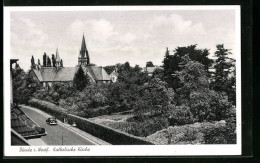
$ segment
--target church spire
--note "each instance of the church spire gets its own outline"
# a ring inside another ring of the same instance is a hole
[[[56,50],[56,62],[60,62],[60,60],[61,60],[59,55],[58,48]]]
[[[56,53],[56,58],[55,56],[56,62],[56,66],[59,67],[60,65],[61,60],[59,55],[58,48],[57,46]]]
[[[83,35],[81,46],[80,53],[78,60],[79,60],[79,65],[89,65],[90,61],[88,51],[86,45],[84,34]]]

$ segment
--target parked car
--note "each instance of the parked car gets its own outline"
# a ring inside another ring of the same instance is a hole
[[[50,125],[57,125],[57,119],[55,117],[51,117],[46,120],[46,122]]]

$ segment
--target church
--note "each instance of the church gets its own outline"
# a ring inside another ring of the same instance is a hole
[[[53,86],[52,85],[53,83],[58,82],[63,82],[70,83],[72,84],[74,77],[80,65],[82,67],[84,71],[89,77],[91,83],[93,84],[97,84],[97,85],[110,83],[112,82],[111,78],[106,71],[102,66],[94,66],[90,63],[90,59],[89,54],[87,49],[84,34],[83,36],[81,46],[78,57],[78,63],[79,64],[74,67],[63,67],[63,62],[61,58],[60,60],[60,57],[58,49],[56,51],[56,56],[52,55],[53,64],[51,66],[51,61],[49,57],[45,54],[43,56],[43,64],[41,65],[39,59],[38,61],[38,65],[32,66],[31,70],[29,71],[29,75],[34,81],[38,83],[43,87]]]

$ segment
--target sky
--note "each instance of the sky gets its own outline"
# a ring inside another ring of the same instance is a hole
[[[210,49],[210,55],[213,56],[216,49],[216,44],[224,44],[225,48],[230,49],[234,53],[229,56],[235,58],[234,50],[235,48],[235,10],[150,10],[124,11],[119,11],[12,11],[10,15],[10,48],[11,52],[10,57],[19,59],[18,63],[25,71],[30,68],[32,54],[34,56],[36,64],[40,58],[41,65],[44,52],[48,55],[55,54],[57,47],[64,66],[65,67],[73,67],[77,65],[78,56],[81,44],[83,33],[86,40],[86,44],[89,54],[91,63],[101,66],[113,65],[117,63],[124,63],[127,61],[133,66],[138,65],[144,67],[147,61],[151,61],[156,65],[162,65],[162,61],[168,46],[171,55],[176,47],[197,44],[197,48],[205,48]]]

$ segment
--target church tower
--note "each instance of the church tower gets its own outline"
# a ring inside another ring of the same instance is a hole
[[[60,67],[61,65],[61,60],[59,55],[58,48],[56,50],[56,67]]]
[[[78,65],[82,65],[83,67],[83,65],[88,66],[90,62],[89,56],[85,41],[84,34],[83,35],[82,42],[80,51],[79,52],[78,61]]]

